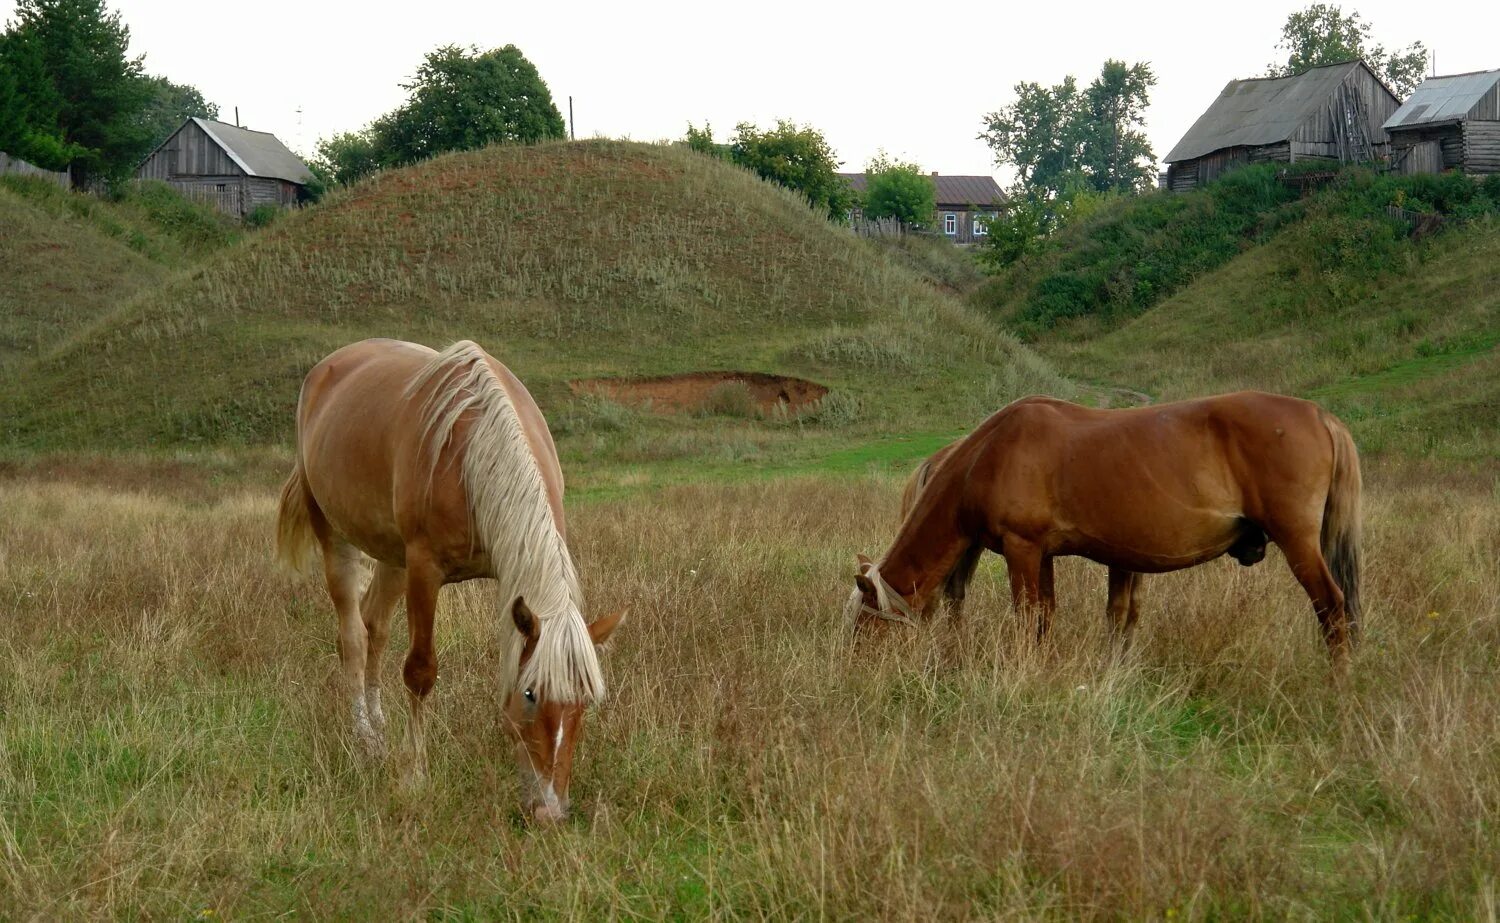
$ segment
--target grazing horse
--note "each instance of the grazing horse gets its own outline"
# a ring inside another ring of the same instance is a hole
[[[579,582],[566,542],[561,471],[550,431],[526,388],[507,368],[470,341],[457,342],[440,353],[421,345],[374,338],[347,346],[322,359],[306,376],[298,402],[296,464],[282,491],[278,521],[278,556],[292,568],[306,569],[315,544],[321,549],[324,573],[339,623],[338,644],[356,737],[369,756],[383,752],[385,719],[380,700],[380,664],[395,604],[405,596],[411,646],[402,669],[410,705],[409,738],[417,777],[425,774],[424,702],[437,680],[433,625],[439,590],[443,585],[481,577],[497,580],[500,589],[504,709],[523,782],[523,805],[538,821],[560,820],[567,812],[572,759],[585,706],[602,698],[605,688],[596,650],[617,626],[623,612],[585,624]],[[374,559],[373,575],[360,594],[361,557]]]
[[[1335,665],[1343,668],[1357,628],[1361,481],[1356,449],[1344,424],[1311,402],[1266,393],[1239,393],[1138,408],[1097,410],[1046,397],[1023,398],[996,412],[967,437],[940,450],[913,473],[903,493],[902,524],[885,558],[878,564],[861,555],[845,618],[851,630],[874,620],[913,624],[930,613],[940,591],[958,608],[979,556],[986,549],[1005,556],[1015,605],[1037,610],[1039,639],[1047,632],[1054,604],[1052,558],[1062,555],[1080,555],[1109,567],[1108,616],[1112,634],[1124,646],[1134,630],[1140,575],[1191,567],[1227,553],[1247,567],[1263,559],[1268,539],[1280,546],[1295,577],[1310,597]]]

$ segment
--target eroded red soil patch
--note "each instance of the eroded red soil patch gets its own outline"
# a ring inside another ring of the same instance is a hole
[[[778,409],[796,410],[815,403],[829,392],[825,386],[804,379],[755,372],[713,371],[644,378],[615,378],[575,380],[569,385],[576,394],[591,393],[619,403],[672,412],[689,412],[707,409],[733,409],[739,404],[748,403],[764,413]]]

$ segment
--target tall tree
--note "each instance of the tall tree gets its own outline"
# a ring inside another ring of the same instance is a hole
[[[1156,160],[1143,131],[1145,110],[1156,79],[1149,64],[1107,60],[1090,86],[1080,91],[1073,76],[1050,88],[1030,81],[1015,85],[1016,102],[985,116],[985,131],[979,136],[991,146],[997,163],[1015,168],[1018,182],[1012,195],[1048,199],[1066,195],[1070,189],[1090,188],[1100,192],[1133,192],[1149,184]]]
[[[870,218],[895,218],[908,225],[923,227],[930,225],[935,213],[935,185],[931,176],[923,172],[919,165],[889,158],[882,152],[866,167],[866,187],[863,199],[863,213]]]
[[[1153,180],[1155,157],[1144,131],[1144,112],[1149,100],[1150,89],[1157,83],[1149,64],[1143,63],[1127,66],[1124,61],[1106,60],[1099,77],[1084,91],[1080,129],[1080,168],[1096,191],[1134,192],[1150,186]]]
[[[1315,3],[1302,10],[1291,13],[1284,24],[1280,40],[1275,47],[1286,54],[1284,62],[1273,62],[1268,68],[1268,76],[1291,76],[1316,66],[1362,59],[1385,80],[1398,97],[1406,97],[1420,84],[1426,72],[1429,51],[1420,40],[1398,51],[1389,52],[1380,44],[1372,42],[1372,28],[1356,10],[1346,15],[1337,4]]]
[[[837,175],[838,160],[822,133],[810,126],[799,126],[788,120],[780,120],[775,128],[761,131],[752,123],[739,123],[730,144],[730,159],[764,178],[796,190],[805,196],[813,207],[838,220],[843,220],[854,203],[854,194],[847,182]]]
[[[40,63],[43,73],[38,84],[22,83],[23,93],[57,101],[56,137],[64,147],[76,151],[71,167],[82,177],[96,176],[115,177],[126,175],[148,148],[149,134],[140,116],[150,97],[149,85],[142,75],[142,57],[128,58],[129,32],[118,13],[110,13],[102,0],[17,0],[15,21],[7,26],[7,55]],[[44,117],[33,106],[32,117],[36,136],[45,135]]]
[[[146,128],[148,148],[154,148],[176,131],[189,117],[195,117],[218,120],[219,110],[216,104],[208,102],[197,88],[189,85],[173,83],[165,77],[154,76],[146,78],[151,95],[141,117]]]
[[[407,163],[446,151],[474,149],[492,143],[534,142],[565,137],[565,124],[536,68],[513,44],[485,52],[448,45],[429,53],[410,83],[401,85],[411,93],[408,102],[379,123],[379,147],[388,163]]]

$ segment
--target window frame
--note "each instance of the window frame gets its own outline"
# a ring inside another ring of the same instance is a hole
[[[945,235],[950,236],[957,236],[957,212],[943,212],[944,230]]]

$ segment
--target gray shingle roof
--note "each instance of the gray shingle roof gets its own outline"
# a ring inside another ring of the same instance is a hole
[[[1435,124],[1463,119],[1500,80],[1500,69],[1463,74],[1431,77],[1423,82],[1383,125],[1385,129]]]
[[[251,176],[281,179],[304,185],[311,180],[312,175],[305,163],[288,149],[272,134],[238,127],[220,122],[194,117],[193,121],[218,143],[235,162]]]
[[[1297,75],[1277,78],[1255,78],[1230,81],[1216,99],[1163,160],[1168,163],[1194,159],[1225,148],[1273,144],[1288,140],[1303,123],[1323,106],[1339,84],[1354,70],[1365,66],[1360,60],[1316,67]]]
[[[965,208],[971,205],[979,207],[1000,207],[1006,204],[1006,197],[993,177],[985,175],[970,176],[937,174],[933,177],[935,184],[935,203],[938,207]],[[856,191],[863,193],[868,185],[866,173],[839,173]]]

